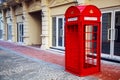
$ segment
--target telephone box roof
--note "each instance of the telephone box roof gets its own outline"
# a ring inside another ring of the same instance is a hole
[[[88,16],[99,16],[97,17],[101,16],[101,12],[100,9],[99,10],[96,6],[92,5],[82,5],[78,6],[72,6],[68,8],[65,14],[66,17],[79,16],[79,15]]]

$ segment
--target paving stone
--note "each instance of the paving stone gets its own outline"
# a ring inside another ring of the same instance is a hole
[[[19,53],[6,50],[3,50],[2,54],[1,52],[0,55],[0,80],[87,80],[85,79],[90,80],[90,79],[92,80],[96,80],[94,79],[90,77],[90,78],[88,77],[82,78],[66,72],[64,71],[64,67],[57,65],[46,62],[41,60],[37,60],[35,61],[34,59],[27,57],[28,58],[18,55]]]
[[[17,44],[1,41],[0,42],[0,80],[120,80],[120,63],[115,63],[107,61],[105,61],[101,60],[101,72],[99,73],[94,74],[89,76],[83,77],[79,77],[69,73],[65,71],[64,70],[64,61],[65,63],[64,55],[58,54],[56,54],[56,52],[53,53],[47,50],[45,51],[30,47],[17,45]]]

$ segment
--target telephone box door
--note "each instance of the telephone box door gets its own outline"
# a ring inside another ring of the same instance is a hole
[[[91,70],[91,73],[97,70],[99,71],[99,69],[98,69],[100,66],[100,26],[99,28],[100,24],[94,24],[96,23],[92,24],[91,23],[89,24],[85,24],[84,27],[84,68],[83,69],[85,70],[83,74],[86,74],[88,71],[90,73]]]

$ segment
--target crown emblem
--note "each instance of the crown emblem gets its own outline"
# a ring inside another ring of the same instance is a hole
[[[88,12],[92,14],[93,13],[94,13],[92,9]]]

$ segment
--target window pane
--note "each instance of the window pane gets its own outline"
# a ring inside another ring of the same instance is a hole
[[[110,41],[108,39],[108,35],[111,35],[107,33],[109,32],[108,31],[111,27],[111,13],[103,13],[102,16],[102,53],[109,54],[110,54]]]
[[[62,45],[63,40],[62,42],[63,38],[62,40],[63,36],[63,22],[62,18],[59,18],[58,21],[58,46],[62,46]]]
[[[119,56],[120,56],[120,11],[116,11],[115,14],[115,37],[114,50],[114,55]]]
[[[8,24],[7,29],[7,38],[8,40],[12,40],[12,25],[10,24]]]
[[[96,40],[97,40],[97,33],[93,33],[93,38],[91,39]]]
[[[0,30],[0,39],[2,39],[2,30]]]
[[[56,17],[53,17],[52,20],[52,46],[56,46]]]

